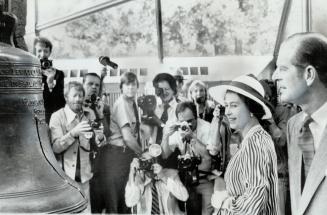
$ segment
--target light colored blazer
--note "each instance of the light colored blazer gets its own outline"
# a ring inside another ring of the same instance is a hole
[[[301,192],[301,181],[302,159],[302,152],[298,146],[297,137],[305,114],[301,112],[294,116],[289,120],[287,128],[288,150],[288,156],[290,188],[292,212],[293,215],[320,215],[327,214],[327,182],[326,178],[327,168],[327,128],[324,130],[318,150],[316,150],[302,193]]]

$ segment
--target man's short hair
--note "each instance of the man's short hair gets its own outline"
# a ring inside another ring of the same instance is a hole
[[[175,113],[177,118],[178,118],[178,114],[185,111],[186,109],[190,109],[192,112],[195,118],[197,117],[197,112],[196,107],[194,103],[189,101],[185,101],[185,102],[178,103],[178,105],[177,105]]]
[[[158,83],[163,81],[167,81],[169,85],[174,92],[175,96],[177,94],[177,90],[176,79],[171,75],[167,73],[160,73],[158,74],[157,74],[153,80],[153,86],[156,88],[158,88]]]
[[[85,75],[84,73],[83,79],[83,83],[85,83],[86,79],[88,76],[97,77],[99,80],[101,85],[101,80],[100,76],[96,73],[86,73]]]
[[[296,66],[302,67],[304,68],[310,65],[316,69],[319,79],[327,88],[327,38],[321,34],[315,33],[298,33],[289,37],[285,42],[294,42],[299,45],[297,45],[292,63]]]
[[[122,90],[123,83],[124,84],[132,83],[136,81],[137,85],[138,88],[139,86],[139,84],[136,74],[132,72],[126,72],[121,76],[120,85],[120,89]]]
[[[51,54],[52,50],[52,48],[53,46],[50,40],[44,37],[36,37],[34,40],[34,48],[36,44],[38,43],[45,44],[43,45],[47,48],[49,48]]]
[[[64,95],[65,99],[66,99],[71,89],[74,88],[78,91],[79,91],[83,92],[83,96],[85,96],[85,91],[83,87],[82,83],[75,81],[70,81],[72,82],[67,82],[69,83],[65,84],[64,89]]]

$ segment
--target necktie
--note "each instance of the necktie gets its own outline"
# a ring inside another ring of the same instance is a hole
[[[151,214],[160,214],[159,200],[158,191],[156,187],[156,182],[154,179],[151,184],[152,195],[152,199]]]
[[[313,136],[309,127],[309,124],[314,120],[309,116],[307,116],[304,120],[301,128],[299,132],[298,140],[298,144],[300,148],[302,151],[304,167],[304,178],[303,182],[305,182],[305,180],[308,174],[313,158],[315,153]],[[303,183],[302,183],[303,185],[305,184]]]
[[[168,108],[170,107],[169,104],[164,104],[164,109],[162,115],[161,114],[160,120],[164,123],[166,123],[168,119]],[[162,127],[158,127],[156,142],[156,143],[160,145],[162,140],[163,130],[163,128]]]
[[[75,175],[75,181],[77,182],[81,182],[81,168],[80,151],[80,145],[79,138],[78,136],[77,143],[78,144],[77,155],[76,168]],[[73,123],[75,124],[74,128],[80,121],[80,117],[77,115],[76,115]]]
[[[138,112],[137,106],[135,102],[133,102],[133,108],[136,121],[136,125],[135,127],[137,135],[137,141],[140,146],[141,146],[140,135],[140,124]]]

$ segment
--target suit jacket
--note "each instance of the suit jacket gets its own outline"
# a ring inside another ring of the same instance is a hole
[[[292,214],[295,215],[318,215],[327,214],[327,182],[326,178],[327,162],[327,128],[324,130],[319,147],[316,151],[309,171],[306,180],[302,193],[301,192],[301,183],[302,161],[302,152],[298,146],[297,140],[297,136],[304,118],[304,113],[300,112],[294,116],[289,120],[287,128],[288,148],[288,156],[290,187]]]

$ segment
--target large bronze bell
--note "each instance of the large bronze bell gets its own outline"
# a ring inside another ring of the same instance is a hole
[[[3,42],[13,41],[7,37],[13,34],[9,32],[14,29],[10,23],[14,17],[1,12],[0,8],[0,118],[0,213],[6,212],[13,213],[64,213],[79,212],[85,209],[87,201],[84,194],[76,183],[67,177],[58,165],[51,148],[48,133],[48,129],[44,121],[44,113],[40,64],[39,60],[30,54]]]

